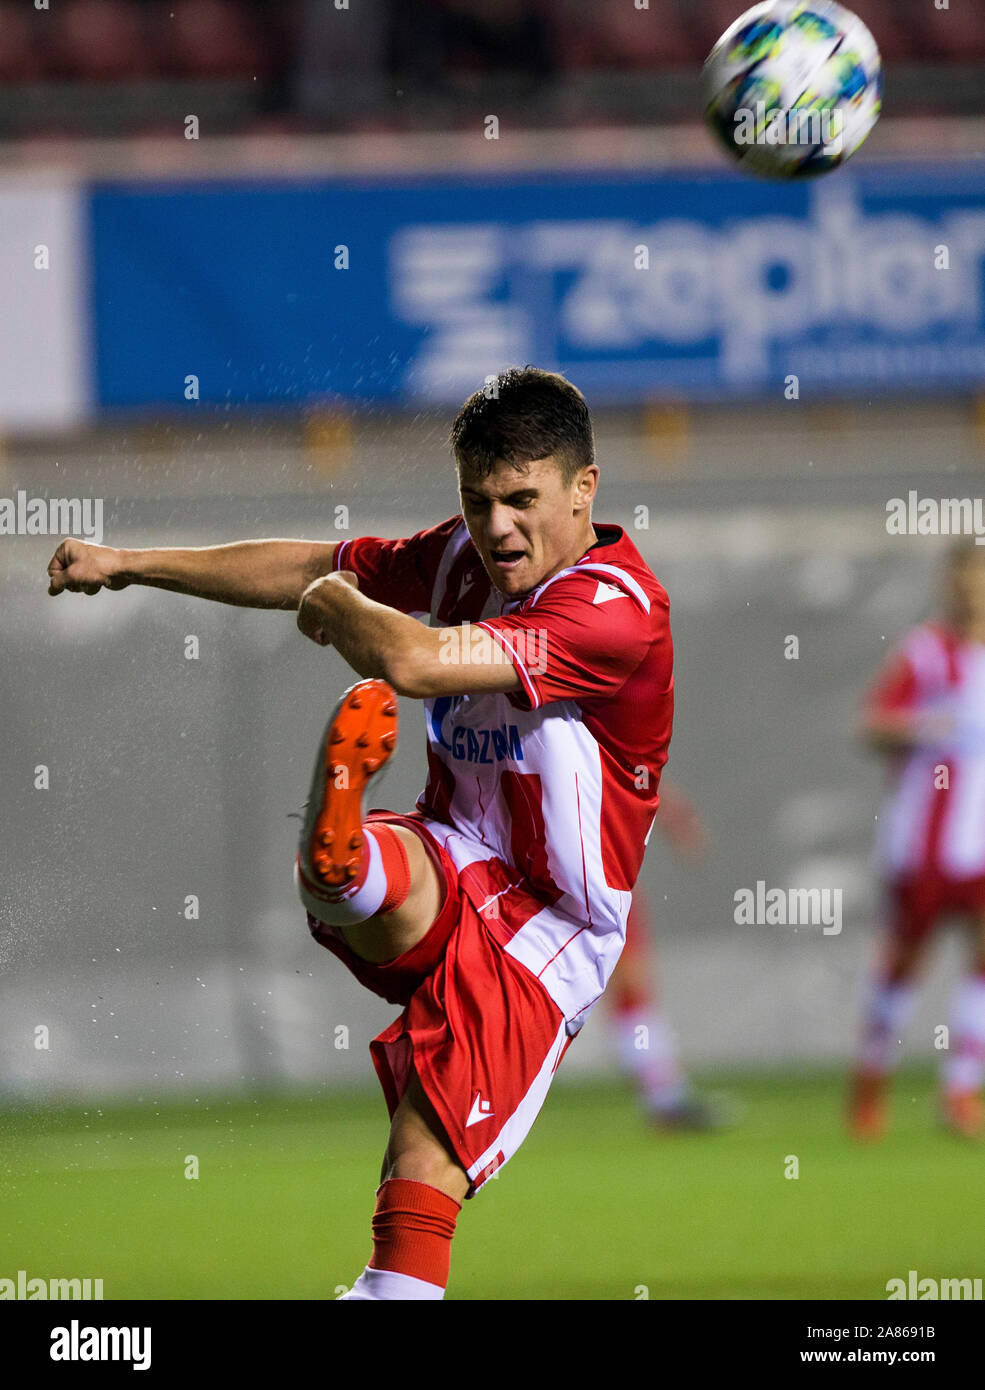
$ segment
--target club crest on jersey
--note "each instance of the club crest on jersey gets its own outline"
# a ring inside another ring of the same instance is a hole
[[[523,761],[522,745],[517,724],[503,723],[496,727],[473,728],[453,725],[450,740],[446,737],[445,724],[448,718],[469,697],[465,696],[441,697],[433,701],[429,713],[429,730],[432,741],[444,748],[456,760],[480,764],[492,764],[506,760]]]

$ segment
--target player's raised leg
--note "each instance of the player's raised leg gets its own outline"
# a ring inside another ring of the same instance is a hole
[[[393,960],[414,946],[427,932],[441,908],[443,889],[436,870],[419,837],[407,828],[376,821],[371,827],[363,822],[363,802],[369,784],[393,754],[397,744],[398,716],[396,694],[384,680],[363,680],[347,690],[327,725],[316,761],[296,865],[296,882],[301,900],[311,916],[328,929],[337,931],[361,959],[376,964]]]
[[[302,901],[317,925],[314,934],[338,932],[355,955],[372,965],[388,963],[408,952],[424,938],[441,910],[444,888],[420,837],[404,826],[363,821],[363,801],[368,785],[396,750],[398,716],[396,696],[386,681],[360,681],[346,692],[329,721],[318,753],[296,864],[296,880]],[[373,1219],[373,1253],[369,1264],[345,1298],[354,1301],[441,1300],[449,1275],[451,1241],[469,1180],[452,1151],[434,1110],[415,1074],[410,1080],[393,1117]]]

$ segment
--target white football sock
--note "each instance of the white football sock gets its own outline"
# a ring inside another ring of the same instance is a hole
[[[367,1267],[347,1294],[342,1295],[338,1301],[350,1300],[357,1301],[433,1301],[444,1299],[445,1290],[441,1287],[414,1277],[392,1271],[375,1269]]]
[[[336,895],[326,888],[314,884],[308,875],[307,885],[302,879],[300,867],[295,860],[294,881],[301,900],[308,912],[319,921],[330,926],[339,926],[362,922],[376,915],[386,896],[388,884],[379,845],[371,830],[364,825],[361,830],[364,837],[363,857],[368,856],[368,866],[362,883],[355,887],[351,885]]]
[[[622,1011],[611,1017],[610,1027],[619,1060],[624,1070],[632,1077],[646,1105],[654,1109],[664,1109],[675,1105],[688,1094],[688,1085],[680,1061],[676,1038],[672,1029],[660,1011],[651,1007]]]
[[[900,1058],[902,1035],[917,999],[916,985],[909,981],[890,983],[880,976],[872,984],[863,1020],[862,1041],[859,1056],[859,1068],[866,1073],[886,1074],[895,1070]]]
[[[979,973],[967,977],[960,982],[954,994],[950,1032],[950,1048],[942,1058],[942,1079],[947,1092],[977,1092],[985,1081],[985,975]]]

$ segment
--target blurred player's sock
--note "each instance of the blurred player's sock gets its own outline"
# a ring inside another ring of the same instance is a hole
[[[985,974],[977,973],[967,977],[958,985],[953,1002],[950,1043],[951,1047],[944,1057],[942,1068],[945,1124],[967,1136],[976,1136],[985,1130],[985,1111],[980,1094],[985,1078]]]
[[[441,1300],[449,1277],[451,1243],[460,1207],[454,1199],[428,1184],[405,1179],[388,1179],[378,1189],[376,1211],[373,1218],[373,1255],[367,1268],[344,1299],[351,1300]]]
[[[943,1062],[943,1078],[945,1089],[949,1091],[974,1092],[979,1090],[985,1080],[985,974],[977,973],[964,978],[956,989],[952,1005],[950,1036],[950,1048]]]
[[[879,1139],[884,1134],[888,1120],[887,1096],[889,1079],[898,1064],[902,1035],[916,1002],[917,988],[914,982],[888,980],[880,974],[872,982],[863,1018],[862,1038],[857,1067],[851,1082],[848,1105],[848,1126],[855,1138],[862,1140]]]
[[[885,1132],[888,1120],[887,1103],[888,1072],[872,1073],[858,1070],[852,1078],[849,1094],[848,1109],[848,1126],[851,1133],[856,1139],[864,1141],[879,1139]]]
[[[911,981],[889,981],[880,976],[872,984],[863,1019],[862,1038],[858,1068],[859,1072],[876,1076],[884,1075],[895,1070],[900,1054],[901,1039],[917,998],[917,986]]]
[[[675,1035],[659,1009],[634,1004],[630,1007],[618,1007],[610,1017],[610,1026],[617,1056],[622,1067],[632,1078],[644,1107],[649,1111],[669,1111],[679,1106],[689,1095],[688,1083],[681,1066]]]

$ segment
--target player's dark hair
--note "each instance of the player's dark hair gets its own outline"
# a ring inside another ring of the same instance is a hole
[[[582,393],[561,375],[529,365],[509,368],[472,395],[461,408],[452,428],[450,440],[458,466],[482,477],[488,476],[500,459],[522,471],[525,464],[552,456],[559,465],[565,485],[570,485],[581,469],[595,462],[594,438],[588,406]]]

